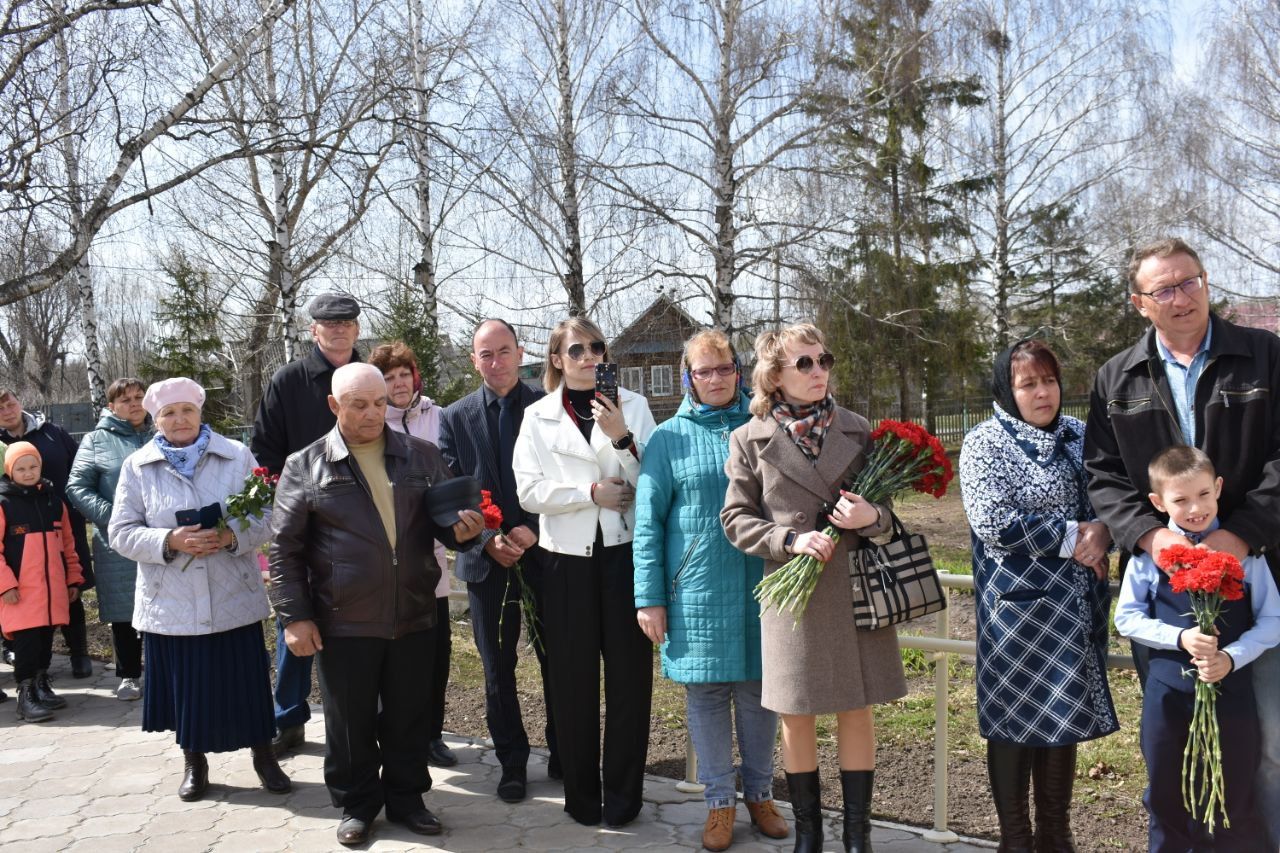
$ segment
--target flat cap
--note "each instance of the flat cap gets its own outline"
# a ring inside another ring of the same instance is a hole
[[[308,309],[313,320],[354,320],[359,317],[361,310],[359,304],[356,299],[348,294],[332,292],[319,294],[311,300]]]

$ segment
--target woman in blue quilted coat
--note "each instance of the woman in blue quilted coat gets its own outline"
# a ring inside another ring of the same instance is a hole
[[[66,490],[68,501],[94,525],[93,554],[97,584],[97,599],[100,622],[111,625],[113,657],[117,676],[122,680],[115,694],[119,700],[132,701],[141,699],[142,640],[132,623],[137,564],[113,551],[108,545],[108,527],[121,468],[126,458],[152,439],[154,427],[143,405],[145,386],[139,378],[122,378],[113,381],[107,390],[107,408],[93,431],[85,435],[71,467]]]
[[[636,498],[636,528],[634,541],[636,618],[647,636],[661,648],[664,675],[686,685],[688,730],[698,759],[698,779],[704,786],[708,813],[703,836],[704,848],[717,852],[731,845],[736,806],[732,711],[736,715],[743,793],[752,822],[771,838],[786,837],[789,828],[772,803],[773,759],[777,727],[777,715],[761,706],[761,652],[759,608],[752,591],[763,575],[763,561],[740,552],[727,541],[719,518],[728,483],[724,469],[731,431],[750,420],[747,395],[740,389],[740,363],[724,333],[704,330],[687,342],[682,360],[682,378],[687,394],[676,415],[653,431],[641,466]]]
[[[977,627],[977,686],[980,733],[988,740],[988,771],[1001,831],[1000,851],[1050,853],[1074,850],[1069,818],[1078,743],[1110,734],[1119,728],[1105,676],[1109,602],[1107,579],[1110,534],[1089,505],[1082,463],[1084,424],[1060,412],[1059,363],[1049,347],[1038,340],[1024,340],[1000,353],[993,368],[994,417],[978,425],[966,436],[960,459],[960,479],[965,509],[972,531]],[[1033,833],[1029,813],[1029,789],[1034,791],[1036,827]]]

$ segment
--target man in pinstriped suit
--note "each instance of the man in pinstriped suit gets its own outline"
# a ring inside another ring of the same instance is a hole
[[[526,794],[529,742],[523,723],[516,688],[517,647],[522,643],[518,585],[509,576],[509,568],[519,562],[536,596],[541,590],[543,551],[537,546],[538,518],[519,507],[511,463],[512,453],[525,408],[544,394],[520,382],[518,370],[524,353],[513,327],[503,319],[482,320],[473,334],[472,362],[482,378],[483,386],[449,406],[442,415],[439,447],[455,475],[473,475],[503,511],[503,532],[485,530],[480,534],[482,547],[458,554],[454,575],[467,583],[474,636],[484,669],[487,723],[502,770],[497,795],[507,803],[522,800]],[[549,703],[546,698],[547,666],[545,655],[535,648],[542,674],[547,712],[546,738],[551,752],[548,774],[552,779],[561,779]]]

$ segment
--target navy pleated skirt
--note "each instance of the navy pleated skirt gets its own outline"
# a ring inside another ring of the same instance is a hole
[[[270,741],[275,733],[268,658],[260,622],[219,633],[193,636],[172,636],[144,633],[146,668],[142,730],[151,732],[174,731],[183,750],[198,752],[229,752]]]

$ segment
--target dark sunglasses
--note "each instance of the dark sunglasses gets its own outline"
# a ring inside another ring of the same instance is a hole
[[[798,358],[793,365],[800,373],[805,374],[811,373],[815,365],[815,361],[810,355],[803,355]],[[824,352],[817,359],[816,364],[826,372],[830,372],[834,366],[835,360],[834,355],[828,352]]]
[[[565,352],[568,357],[576,361],[581,361],[585,356],[587,351],[587,347],[580,343],[575,343],[567,348]],[[589,345],[590,353],[598,357],[604,357],[607,350],[606,344],[602,341],[594,341]]]

